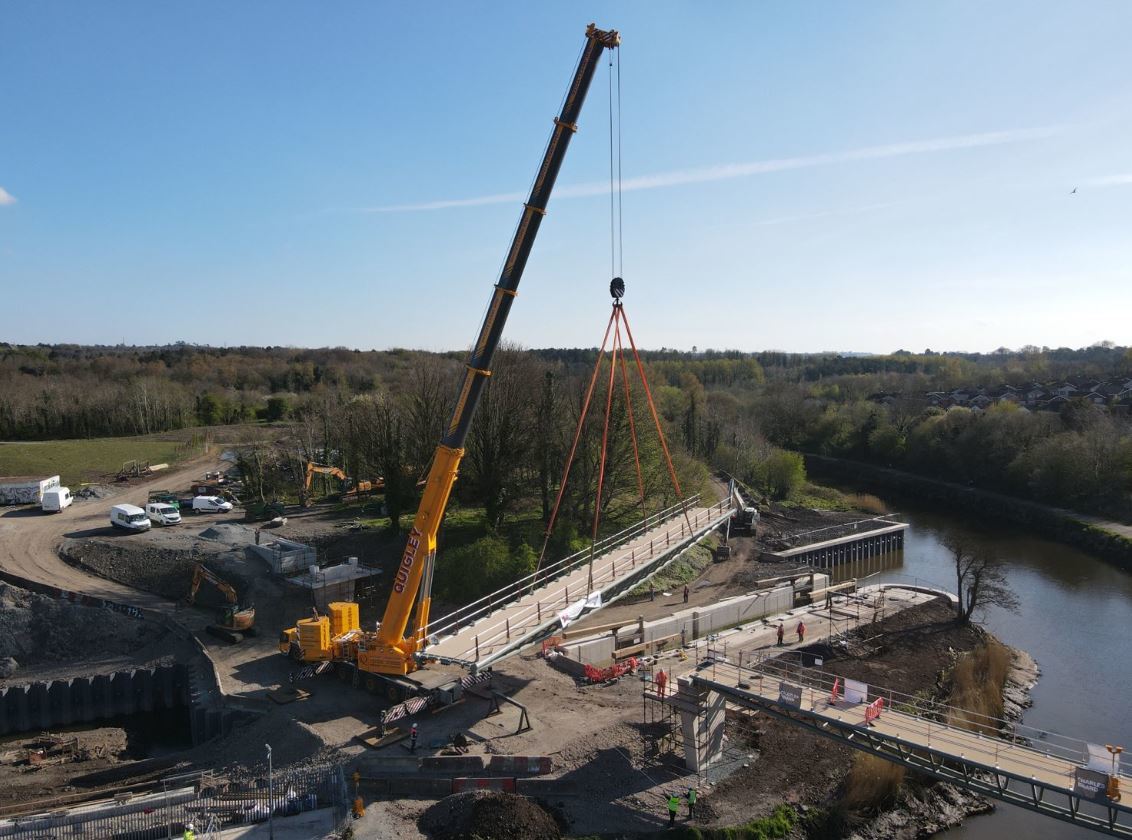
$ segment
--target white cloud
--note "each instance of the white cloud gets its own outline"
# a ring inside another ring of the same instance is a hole
[[[1115,174],[1117,175],[1101,176],[1088,179],[1084,182],[1089,186],[1104,187],[1111,186],[1132,185],[1132,174]]]
[[[1063,130],[1059,125],[1027,129],[980,133],[866,147],[845,151],[687,169],[652,174],[623,180],[621,188],[624,192],[727,180],[764,174],[814,167],[1023,142],[1050,137]],[[360,212],[385,213],[432,210],[505,203],[521,202],[526,196],[517,192],[476,197],[361,208]],[[575,198],[605,195],[610,190],[607,180],[562,187],[555,192],[555,197]]]
[[[12,205],[16,203],[17,199],[1,186],[0,188],[0,206]]]

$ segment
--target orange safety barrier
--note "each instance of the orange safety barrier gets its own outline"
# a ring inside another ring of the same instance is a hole
[[[874,720],[880,717],[884,704],[884,698],[879,696],[876,700],[866,706],[865,711],[865,722],[867,726]]]
[[[600,683],[609,681],[620,677],[627,673],[635,672],[639,664],[635,657],[631,657],[624,661],[602,669],[587,664],[584,671],[586,680],[591,683]]]

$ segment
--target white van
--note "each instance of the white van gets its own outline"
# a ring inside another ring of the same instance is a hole
[[[148,530],[151,525],[149,518],[144,510],[133,505],[122,504],[113,506],[110,513],[110,521],[112,526],[134,531],[141,531]]]
[[[42,496],[41,507],[44,512],[60,512],[71,505],[73,501],[73,497],[67,487],[59,487],[45,491]]]
[[[197,512],[230,512],[233,508],[233,504],[218,496],[195,496],[192,501],[192,509]]]
[[[145,511],[148,518],[151,522],[164,526],[178,524],[182,521],[180,513],[177,508],[170,504],[162,502],[151,502],[146,505]]]

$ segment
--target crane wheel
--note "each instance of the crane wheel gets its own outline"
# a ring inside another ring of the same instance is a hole
[[[336,665],[336,673],[340,681],[347,683],[351,681],[351,669],[344,664],[341,664]]]
[[[370,694],[377,694],[380,690],[380,682],[375,676],[370,676],[365,679],[364,687]]]
[[[385,691],[386,697],[391,703],[398,703],[404,700],[405,696],[403,691],[399,686],[391,682],[386,685]]]

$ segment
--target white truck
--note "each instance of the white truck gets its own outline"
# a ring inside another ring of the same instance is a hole
[[[73,497],[67,487],[58,487],[43,492],[41,503],[41,508],[45,513],[60,512],[71,505],[73,502]]]
[[[112,506],[110,513],[110,521],[112,526],[130,531],[146,531],[152,526],[145,511],[137,506],[126,504]]]
[[[168,503],[162,502],[151,502],[146,505],[145,510],[147,517],[153,523],[164,526],[179,524],[182,520],[178,508]]]

